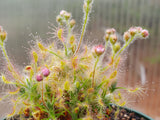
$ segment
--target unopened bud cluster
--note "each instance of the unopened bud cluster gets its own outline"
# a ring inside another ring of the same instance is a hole
[[[107,29],[105,35],[104,39],[107,41],[110,41],[111,44],[115,44],[117,41],[117,39],[116,30],[113,28],[109,29]]]
[[[149,34],[148,30],[144,29],[143,29],[140,27],[131,27],[129,30],[124,33],[123,37],[126,42],[132,38],[134,37],[139,38],[144,38],[144,39],[148,38]]]
[[[72,17],[71,13],[68,12],[64,10],[61,10],[59,15],[57,16],[56,21],[61,25],[65,25],[65,24],[70,26],[70,28],[73,28],[74,27],[76,22],[75,21],[74,19],[71,19]]]
[[[62,42],[65,47],[65,54],[68,55],[73,55],[76,50],[76,46],[75,41],[76,41],[76,37],[73,32],[75,24],[76,24],[76,22],[73,18],[72,20],[72,16],[71,13],[68,12],[64,10],[61,10],[59,15],[58,15],[56,19],[58,24],[60,25],[59,29],[57,29],[56,34],[57,38],[62,41]],[[67,35],[66,33],[67,30]]]
[[[129,30],[124,33],[123,38],[125,40],[126,44],[124,44],[124,46],[121,51],[122,53],[123,49],[124,49],[134,40],[139,38],[143,39],[144,37],[144,39],[148,38],[149,34],[148,30],[144,29],[141,28],[143,27],[131,27]],[[117,42],[118,39],[116,34],[116,30],[113,28],[109,29],[106,30],[104,38],[107,43],[109,42],[111,43],[111,47],[113,52],[116,53],[121,49],[121,47],[120,43]]]
[[[116,53],[119,51],[120,47],[120,43],[117,43],[117,39],[118,39],[116,34],[116,30],[113,28],[108,29],[106,30],[104,38],[106,42],[110,42],[112,46],[113,51]]]

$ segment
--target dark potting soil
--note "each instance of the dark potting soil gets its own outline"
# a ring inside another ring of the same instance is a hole
[[[136,113],[129,110],[127,110],[123,108],[119,108],[113,105],[112,104],[111,108],[106,108],[106,114],[105,118],[101,119],[104,120],[150,120],[143,117]],[[21,120],[19,115],[15,115],[15,116],[11,118],[5,119],[3,120]],[[118,114],[116,118],[115,116],[117,109],[119,109],[119,113]],[[28,119],[30,118],[26,118],[22,120],[36,120],[32,118]],[[64,115],[63,120],[69,120],[68,117],[66,119]],[[94,120],[100,120],[96,118],[95,118]],[[61,120],[63,119],[59,119],[57,120]]]
[[[105,119],[103,120],[150,120],[148,119],[147,119],[136,113],[130,110],[129,110],[122,108],[116,107],[115,105],[111,105],[111,106],[110,110],[109,108],[106,109],[106,113],[107,115]],[[116,118],[115,116],[117,109],[119,109],[119,113],[118,114]]]

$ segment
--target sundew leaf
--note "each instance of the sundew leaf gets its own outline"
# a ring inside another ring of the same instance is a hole
[[[110,92],[112,93],[117,89],[116,85],[117,87],[117,82],[115,82],[117,81],[113,82],[109,88]]]
[[[51,99],[51,94],[52,96],[51,91],[51,87],[50,86],[46,84],[45,89],[46,87],[46,91],[45,94],[47,97],[47,98]]]

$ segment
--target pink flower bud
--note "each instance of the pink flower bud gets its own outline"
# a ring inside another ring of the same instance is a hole
[[[104,46],[100,45],[96,46],[93,48],[93,53],[94,53],[98,56],[102,55],[103,54],[105,50]]]
[[[64,16],[66,20],[70,19],[71,17],[71,13],[66,12]]]
[[[110,36],[110,41],[113,45],[114,44],[117,42],[117,36],[114,34]]]
[[[75,26],[76,22],[73,18],[70,22],[70,27],[73,28]]]
[[[109,28],[111,29],[108,29],[107,28],[106,33],[110,35],[111,34],[113,34],[117,31],[113,28]]]
[[[60,13],[61,16],[64,16],[67,12],[65,10],[61,10]]]
[[[47,77],[50,73],[49,69],[48,68],[44,68],[43,70],[42,68],[42,72],[43,76]]]
[[[106,34],[104,38],[107,42],[109,39],[109,34]]]
[[[59,22],[57,23],[62,22],[62,18],[59,14],[56,18],[56,21]]]
[[[116,43],[114,47],[113,48],[114,52],[116,53],[120,50],[121,46],[120,43]]]
[[[150,35],[149,34],[148,30],[144,29],[142,31],[142,35],[145,39],[146,38]]]
[[[7,35],[7,32],[6,31],[2,31],[1,33],[0,31],[0,40],[2,40],[2,42],[6,39]]]
[[[124,40],[127,41],[131,38],[131,36],[129,32],[125,32],[123,36]]]
[[[36,80],[39,82],[43,80],[43,76],[40,74],[39,74],[36,76]]]
[[[117,31],[113,28],[111,28],[112,35],[113,34]]]
[[[130,35],[133,36],[135,35],[137,31],[135,27],[134,29],[133,27],[129,29]]]
[[[141,33],[142,29],[142,27],[136,27],[137,32]]]

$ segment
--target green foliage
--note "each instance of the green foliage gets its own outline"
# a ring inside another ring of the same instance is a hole
[[[117,89],[116,85],[117,87],[117,82],[113,82],[109,88],[111,94],[112,93]]]

